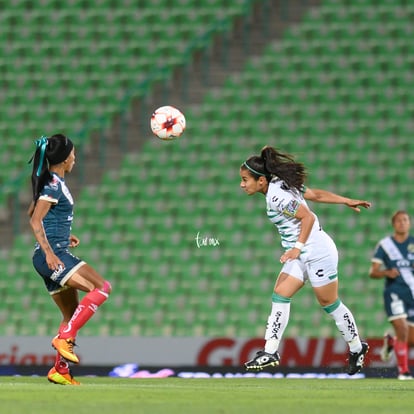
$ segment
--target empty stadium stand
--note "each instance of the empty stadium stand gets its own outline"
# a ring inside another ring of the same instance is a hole
[[[285,30],[281,39],[270,39],[264,53],[249,60],[236,76],[230,76],[223,87],[206,93],[200,106],[185,106],[188,128],[183,137],[173,142],[161,142],[149,136],[141,151],[126,153],[118,169],[107,171],[99,184],[85,188],[78,197],[73,231],[84,241],[76,251],[113,282],[113,295],[83,331],[83,335],[202,336],[262,336],[281,251],[276,233],[266,218],[263,198],[246,196],[239,190],[239,167],[242,161],[268,143],[290,152],[307,165],[310,175],[309,185],[373,201],[373,208],[358,215],[342,206],[312,205],[327,232],[335,238],[340,252],[341,297],[355,313],[363,336],[381,336],[387,325],[382,308],[382,283],[368,279],[370,256],[378,239],[390,231],[389,216],[397,207],[410,209],[413,153],[413,74],[412,25],[414,6],[405,1],[327,0],[310,9],[302,21]],[[182,0],[174,12],[192,14],[187,26],[166,28],[171,15],[158,17],[159,6],[173,2],[145,2],[145,13],[115,13],[108,22],[104,1],[99,8],[84,11],[80,33],[65,32],[63,23],[79,15],[79,2],[74,1],[54,12],[53,39],[31,61],[24,29],[19,49],[9,51],[23,56],[22,67],[33,69],[38,61],[45,72],[50,64],[62,77],[38,79],[36,85],[60,83],[67,73],[67,94],[43,97],[35,93],[30,76],[17,73],[6,99],[13,104],[0,123],[4,136],[15,136],[13,119],[27,118],[26,134],[38,134],[32,107],[51,109],[50,125],[87,119],[81,117],[102,113],[110,119],[122,90],[132,82],[125,69],[135,56],[146,50],[145,27],[151,28],[161,40],[143,63],[167,59],[172,68],[183,63],[166,53],[168,40],[184,45],[202,25],[213,25],[217,15],[228,12],[229,18],[249,11],[244,2],[208,1],[209,7],[194,9],[194,2]],[[32,237],[24,234],[16,238],[13,247],[3,254],[0,264],[0,284],[4,299],[0,304],[0,334],[53,334],[60,319],[30,264]],[[337,336],[336,327],[318,306],[308,285],[293,299],[291,321],[286,336]],[[15,7],[1,18],[13,27],[35,22],[47,38],[46,22],[35,12],[20,20]],[[114,43],[102,42],[95,50],[85,50],[82,44],[89,35],[95,40],[105,34],[109,22]],[[1,153],[15,154],[26,162],[28,148],[2,140]],[[144,45],[127,48],[133,25]],[[112,54],[121,39],[127,38],[125,50]],[[91,101],[76,102],[79,87]],[[139,77],[148,73],[145,67],[130,70]],[[73,69],[80,73],[75,84],[69,74]],[[76,67],[70,65],[73,54],[80,57]],[[75,111],[70,121],[64,121],[70,107]],[[197,236],[207,240],[206,246],[197,246]],[[61,59],[47,59],[63,49]],[[190,21],[197,22],[191,33]],[[96,32],[87,32],[90,25]]]

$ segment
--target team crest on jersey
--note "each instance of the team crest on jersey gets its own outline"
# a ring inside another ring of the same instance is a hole
[[[283,210],[283,213],[289,216],[294,217],[300,204],[297,200],[291,200],[285,207]]]
[[[414,244],[412,243],[410,243],[407,247],[407,251],[410,253],[414,253]]]

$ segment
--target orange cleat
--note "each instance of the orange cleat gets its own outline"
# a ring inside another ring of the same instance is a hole
[[[56,371],[55,367],[54,367],[49,370],[47,377],[49,382],[56,384],[63,385],[81,385],[79,384],[81,383],[74,379],[70,372],[70,371],[66,374],[62,374],[57,371]]]
[[[58,337],[54,337],[52,341],[52,345],[62,357],[71,362],[75,363],[79,363],[79,359],[77,355],[73,352],[73,348],[75,345],[74,340],[71,338],[66,339],[62,339]]]

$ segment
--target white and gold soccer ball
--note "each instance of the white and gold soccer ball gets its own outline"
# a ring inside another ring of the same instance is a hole
[[[185,117],[181,111],[173,106],[168,105],[160,107],[154,111],[151,117],[151,129],[155,136],[163,140],[172,140],[180,137],[183,133],[186,127],[186,121]]]

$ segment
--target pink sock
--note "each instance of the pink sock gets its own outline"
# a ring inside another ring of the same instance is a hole
[[[69,371],[69,365],[65,359],[57,352],[55,358],[55,362],[54,366],[57,372],[61,374],[67,374]],[[59,335],[60,335],[67,325],[65,322],[62,322],[59,327],[58,334]]]
[[[60,336],[60,335],[64,330],[67,326],[67,323],[65,322],[61,322],[61,323],[58,330],[58,336]]]
[[[55,364],[54,366],[57,372],[58,372],[61,374],[67,374],[69,371],[69,365],[65,359],[58,353],[57,352],[55,359]]]
[[[68,323],[66,328],[61,331],[59,337],[63,339],[74,338],[76,337],[78,330],[82,328],[85,324],[95,313],[99,306],[103,304],[107,299],[109,295],[110,290],[105,285],[102,290],[96,289],[86,294],[76,309],[72,317]]]
[[[394,351],[396,356],[399,373],[401,374],[409,372],[408,363],[408,345],[407,343],[396,340],[394,343]]]

